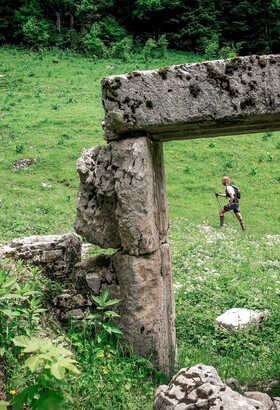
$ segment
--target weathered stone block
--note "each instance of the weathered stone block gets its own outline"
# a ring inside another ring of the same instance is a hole
[[[30,265],[38,266],[49,272],[52,272],[58,274],[63,274],[73,269],[74,265],[81,260],[82,238],[74,233],[69,233],[71,234],[40,236],[35,236],[11,239],[7,243],[8,249],[13,249],[13,256],[17,259],[22,259]]]
[[[126,137],[148,136],[152,139],[164,141],[170,140],[238,134],[278,130],[280,129],[280,55],[275,56],[263,56],[237,57],[230,59],[178,65],[159,69],[103,78],[103,103],[105,110],[105,118],[104,125],[106,140],[111,141]]]
[[[77,217],[75,223],[75,228],[78,233],[86,237],[88,241],[105,248],[120,248],[132,255],[149,254],[158,250],[161,243],[166,242],[168,230],[168,212],[162,144],[153,142],[146,138],[137,138],[111,143],[105,147],[99,147],[88,150],[83,150],[82,156],[77,163],[77,169],[80,175],[81,182],[79,190],[77,206]]]
[[[113,171],[111,166],[112,158],[110,146],[105,147],[96,147],[88,150],[84,149],[81,156],[77,161],[76,168],[80,176],[81,181],[78,194],[77,209],[77,217],[75,223],[75,230],[79,233],[87,238],[89,242],[96,244],[104,248],[119,248],[121,244],[115,212],[117,204],[117,198],[114,186],[114,178]]]
[[[121,317],[119,322],[122,326],[123,336],[123,342],[127,345],[132,344],[134,349],[135,354],[145,357],[150,358],[161,368],[169,366],[171,370],[177,357],[176,348],[175,323],[175,314],[173,288],[172,286],[173,278],[171,270],[171,246],[168,244],[163,244],[159,250],[151,255],[139,256],[133,256],[120,252],[115,253],[112,257],[114,267],[119,281],[120,295],[121,302],[118,306],[118,311]],[[165,270],[162,270],[162,266],[165,266]]]

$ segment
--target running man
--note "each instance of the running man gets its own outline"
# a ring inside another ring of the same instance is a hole
[[[222,208],[221,208],[219,213],[220,217],[220,227],[223,227],[224,221],[224,216],[225,212],[227,212],[233,210],[235,215],[239,221],[242,229],[244,232],[245,228],[244,222],[243,220],[240,212],[239,203],[238,199],[235,193],[235,191],[233,187],[230,183],[229,177],[225,176],[222,179],[222,184],[226,187],[225,194],[213,193],[216,197],[220,196],[229,198],[229,203]]]

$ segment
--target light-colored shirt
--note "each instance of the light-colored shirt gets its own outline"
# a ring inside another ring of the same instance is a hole
[[[226,188],[228,194],[231,195],[231,193],[234,197],[235,193],[234,188],[232,186],[228,185]]]

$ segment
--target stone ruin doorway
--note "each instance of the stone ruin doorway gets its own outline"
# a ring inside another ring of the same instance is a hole
[[[126,345],[132,344],[136,354],[153,360],[160,369],[172,369],[176,360],[175,316],[171,262],[171,246],[168,240],[169,223],[163,151],[163,141],[242,134],[280,130],[280,56],[251,56],[193,64],[185,64],[148,71],[132,73],[104,78],[102,82],[105,117],[103,124],[107,145],[84,150],[77,163],[77,170],[81,180],[78,197],[75,230],[90,242],[105,248],[116,248],[116,253],[110,257],[110,265],[119,280],[112,290],[113,296],[122,299],[119,305],[120,323],[123,329],[123,340]]]

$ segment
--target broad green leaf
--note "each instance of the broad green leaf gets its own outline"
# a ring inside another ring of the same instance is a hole
[[[91,295],[92,299],[99,305],[101,304],[101,302],[100,298],[99,298],[95,296]]]
[[[46,351],[51,349],[53,346],[50,340],[46,338],[42,339],[43,338],[24,336],[16,336],[13,340],[14,344],[17,346],[23,347],[24,348],[24,352],[32,352],[40,350],[38,351],[46,352]]]
[[[77,367],[72,364],[68,364],[63,366],[65,367],[65,368],[71,372],[79,374],[77,373],[81,373],[80,372],[77,368]]]
[[[0,348],[0,356],[2,356],[6,353],[6,349],[4,348]]]
[[[112,300],[110,300],[106,302],[105,303],[105,307],[112,305],[113,305],[120,302],[120,300],[116,299]]]
[[[24,404],[28,402],[28,387],[21,392],[15,395],[11,401],[11,403],[13,410],[19,410],[24,408]]]
[[[109,290],[107,289],[103,295],[103,299],[105,303],[107,299],[108,299],[109,295]]]
[[[101,317],[101,315],[99,314],[91,314],[87,317],[85,318],[88,319],[97,319]]]
[[[0,401],[0,410],[6,410],[9,405],[10,405],[10,403],[5,401]]]
[[[0,297],[0,301],[1,301],[9,299],[22,299],[21,295],[13,294],[5,294],[5,295]]]
[[[15,317],[20,316],[20,313],[16,311],[12,311],[9,309],[1,309],[0,311],[11,318]]]
[[[65,374],[65,368],[62,366],[58,362],[51,365],[50,370],[52,374],[55,378],[59,380],[63,379],[63,378]]]
[[[102,334],[98,335],[97,339],[98,343],[102,343],[106,338],[106,335],[105,334]]]
[[[113,311],[106,311],[104,314],[104,318],[113,317],[120,317],[120,315]]]
[[[111,327],[111,332],[116,334],[120,334],[121,336],[122,332],[119,328],[115,327]]]
[[[37,356],[28,357],[30,358],[26,359],[24,364],[23,367],[29,367],[29,368],[33,374],[37,369],[38,369],[40,365],[41,359],[39,355],[35,355]]]
[[[6,288],[12,285],[16,282],[16,278],[11,278],[9,279],[5,282],[3,283],[2,288]]]
[[[40,392],[40,396],[39,400],[34,400],[31,404],[33,410],[59,410],[63,407],[61,407],[65,402],[66,401],[64,397],[56,392],[52,390],[47,390],[49,391],[44,391]]]

